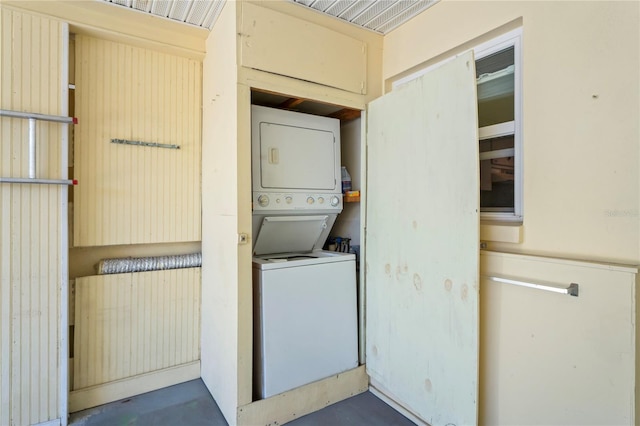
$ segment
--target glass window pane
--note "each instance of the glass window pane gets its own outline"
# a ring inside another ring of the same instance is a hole
[[[483,140],[479,142],[479,150],[481,154],[480,169],[480,199],[481,211],[486,212],[514,212],[514,191],[515,187],[514,162],[513,150],[514,146],[514,135],[507,136]]]
[[[515,81],[514,46],[487,56],[476,61],[476,74],[478,85],[478,110],[479,126],[482,127],[508,121],[514,121],[514,87]]]

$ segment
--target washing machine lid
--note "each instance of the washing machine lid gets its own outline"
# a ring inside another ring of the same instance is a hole
[[[259,255],[281,253],[306,252],[311,252],[318,241],[321,235],[328,225],[329,215],[312,215],[310,216],[272,216],[264,217],[254,246],[254,254]]]

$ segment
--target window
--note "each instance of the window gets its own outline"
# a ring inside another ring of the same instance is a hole
[[[521,82],[522,65],[521,60],[521,29],[517,29],[474,48],[476,67],[478,107],[480,175],[480,200],[481,220],[488,220],[522,222],[523,191],[522,179]],[[392,90],[418,77],[452,59],[450,58],[392,82]]]
[[[517,30],[475,48],[478,107],[480,175],[480,198],[481,218],[486,220],[522,221],[522,152],[520,88],[521,76],[520,45],[521,31]]]

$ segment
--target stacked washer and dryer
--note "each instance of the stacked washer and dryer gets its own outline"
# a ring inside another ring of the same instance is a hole
[[[254,378],[256,398],[263,399],[358,366],[356,279],[355,255],[321,250],[337,217],[342,210],[339,120],[330,118],[252,105],[253,284],[254,288]]]

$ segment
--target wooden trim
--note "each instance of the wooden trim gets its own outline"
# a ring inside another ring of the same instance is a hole
[[[497,224],[485,223],[480,225],[480,240],[483,241],[501,242],[514,243],[522,243],[522,238],[523,226],[519,224]]]
[[[635,329],[632,338],[634,339],[635,359],[635,394],[634,399],[635,405],[631,415],[631,424],[638,424],[638,419],[640,419],[640,356],[637,355],[640,354],[640,311],[638,301],[638,294],[640,287],[640,274],[635,274],[635,285],[632,290],[632,294],[631,298],[635,320]]]
[[[79,32],[102,38],[149,47],[165,52],[169,52],[201,60],[205,54],[205,42],[210,32],[205,28],[200,28],[157,16],[130,9],[120,7],[103,2],[74,1],[70,2],[48,1],[10,1],[4,0],[3,5],[22,10],[43,15],[68,22],[71,26],[71,32]]]
[[[367,391],[368,387],[368,378],[364,365],[354,369],[283,393],[269,398],[253,402],[238,408],[237,425],[278,424],[283,424],[348,398]]]
[[[135,376],[70,392],[69,401],[69,411],[74,412],[104,404],[184,382],[196,379],[200,377],[200,360],[193,362],[153,372]]]
[[[361,110],[366,109],[366,103],[367,99],[365,96],[326,86],[315,83],[244,67],[238,67],[238,78],[239,84],[247,85],[253,90],[283,95],[293,98],[302,98],[310,101],[334,105]]]
[[[345,121],[349,121],[358,118],[362,115],[360,110],[348,108],[343,109],[335,112],[329,115],[329,117],[336,118],[342,121],[341,122]]]
[[[577,259],[572,259],[531,254],[524,254],[500,252],[487,250],[482,250],[480,256],[501,257],[508,261],[513,260],[519,260],[535,262],[540,262],[552,264],[559,264],[568,266],[590,268],[627,273],[636,274],[640,271],[640,267],[634,265],[630,265],[610,263]]]
[[[414,413],[405,407],[390,396],[385,392],[388,392],[380,383],[373,379],[371,379],[371,383],[369,389],[370,392],[383,401],[388,405],[416,424],[422,426],[422,425],[427,426],[428,424]]]
[[[279,105],[278,104],[278,108],[289,109],[289,108],[293,108],[297,106],[305,101],[304,99],[296,98],[289,98],[284,102]]]
[[[65,185],[60,190],[60,220],[59,224],[60,234],[60,279],[59,318],[60,327],[59,344],[59,357],[60,361],[59,380],[59,413],[61,426],[67,426],[68,422],[69,376],[69,370],[70,362],[63,362],[69,359],[69,286],[69,216],[68,189]],[[63,115],[69,115],[69,56],[70,52],[69,39],[69,27],[68,23],[62,23],[60,31],[62,55],[60,84],[61,104],[60,110]],[[60,130],[61,152],[60,179],[68,179],[69,153],[69,124],[63,124]]]

